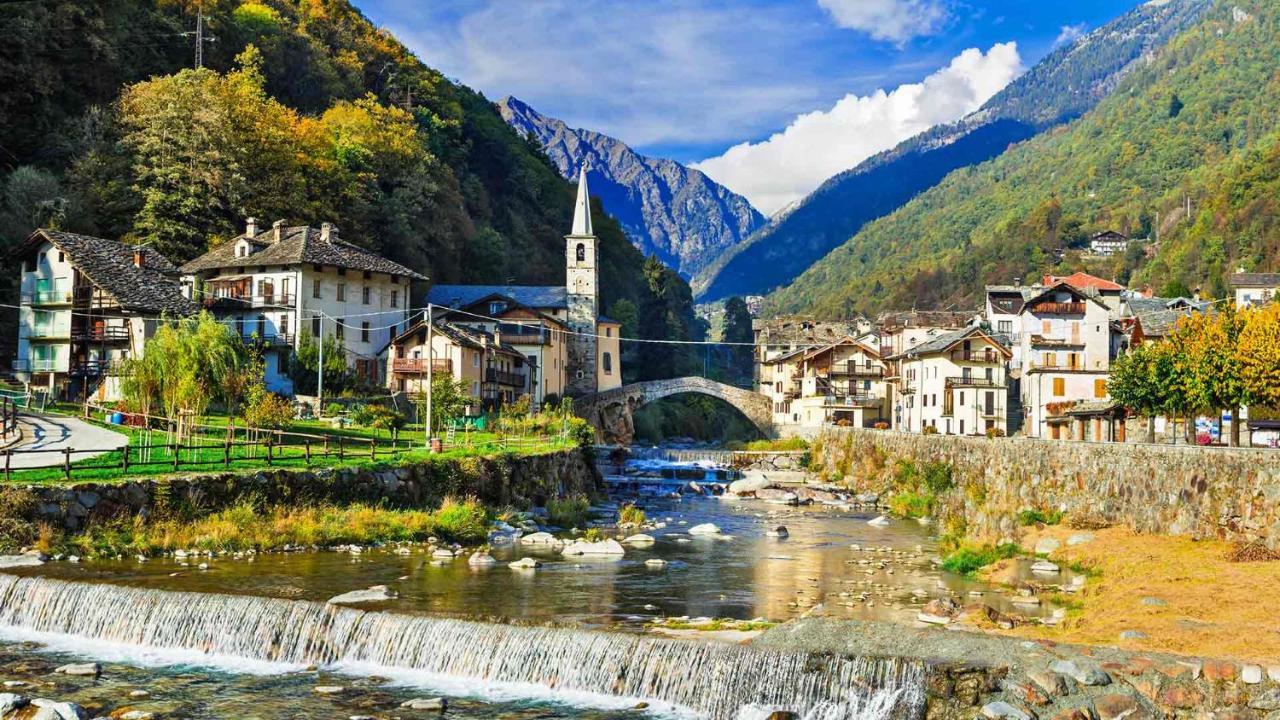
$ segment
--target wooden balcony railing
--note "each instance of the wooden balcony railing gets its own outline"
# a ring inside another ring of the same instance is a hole
[[[968,362],[989,364],[998,363],[1003,359],[1001,354],[990,348],[984,348],[976,350],[968,350],[959,348],[951,351],[950,356],[951,361],[956,362]]]
[[[427,358],[392,358],[392,372],[404,374],[427,374]],[[432,361],[431,370],[433,374],[438,374],[452,375],[452,361],[448,359],[437,359]]]
[[[106,343],[127,342],[130,338],[129,328],[121,326],[103,326],[99,327],[86,327],[75,329],[72,334],[73,339],[80,342],[95,343]]]
[[[1086,302],[1042,302],[1035,305],[1031,308],[1032,313],[1039,314],[1070,315],[1083,315],[1086,311]]]
[[[832,365],[829,371],[829,375],[834,376],[848,376],[874,378],[879,378],[884,376],[884,366],[876,365],[869,365],[852,362],[845,363],[836,363]]]
[[[485,373],[485,378],[486,382],[495,383],[508,386],[521,388],[525,386],[525,374],[516,373],[489,368]]]

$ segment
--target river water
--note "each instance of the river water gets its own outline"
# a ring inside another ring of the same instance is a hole
[[[454,697],[453,717],[621,718],[663,715],[750,719],[773,707],[789,707],[822,719],[914,717],[918,706],[919,669],[893,662],[840,660],[815,668],[812,657],[762,655],[731,644],[656,639],[640,631],[650,623],[672,617],[788,620],[820,606],[828,615],[910,623],[929,598],[987,593],[984,602],[1004,611],[1009,601],[980,583],[940,571],[931,562],[937,546],[928,527],[906,519],[873,526],[867,513],[827,506],[790,507],[710,498],[667,498],[642,502],[658,542],[617,559],[563,558],[549,550],[516,545],[493,549],[498,565],[476,570],[464,558],[439,564],[423,548],[258,555],[250,559],[213,558],[207,571],[172,559],[54,563],[22,572],[28,579],[0,576],[0,638],[46,642],[47,650],[116,661],[97,684],[58,679],[60,696],[106,712],[130,703],[127,690],[139,686],[154,693],[138,705],[174,718],[416,716],[398,703],[425,693]],[[0,681],[49,681],[45,668],[56,660],[9,643],[0,654]],[[323,603],[331,596],[380,584],[391,586],[398,598],[349,610]],[[545,562],[537,571],[513,571],[505,563],[529,555]],[[723,531],[720,537],[690,536],[689,527],[712,522]],[[318,695],[313,688],[329,683],[348,687],[341,695]],[[787,538],[768,537],[766,530],[785,525]],[[668,562],[660,569],[644,564],[654,557]],[[498,620],[513,624],[481,625],[474,620]]]

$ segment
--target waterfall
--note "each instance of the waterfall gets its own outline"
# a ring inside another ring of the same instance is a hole
[[[914,720],[923,716],[923,664],[893,659],[839,657],[774,651],[721,643],[661,639],[637,634],[495,624],[345,608],[321,603],[256,597],[168,591],[0,574],[0,627],[102,641],[149,650],[160,649],[270,663],[387,669],[389,675],[418,674],[515,687],[540,685],[558,694],[642,700],[714,720],[748,720],[767,717],[771,709],[789,709],[807,720]]]

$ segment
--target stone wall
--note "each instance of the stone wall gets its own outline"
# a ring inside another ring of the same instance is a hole
[[[1280,451],[1151,445],[1061,442],[1026,438],[931,436],[883,431],[832,428],[815,440],[810,469],[829,480],[843,481],[860,491],[890,493],[899,459],[915,463],[942,462],[951,466],[954,488],[938,497],[938,520],[956,525],[962,520],[969,536],[994,541],[1016,537],[1018,513],[1024,510],[1062,510],[1068,517],[1085,518],[1108,524],[1129,526],[1140,532],[1265,542],[1269,547],[1280,547]]]
[[[603,484],[589,451],[576,449],[540,455],[450,459],[441,459],[382,469],[329,468],[309,470],[281,469],[252,472],[195,474],[162,478],[141,478],[126,482],[28,486],[38,499],[38,519],[73,531],[91,520],[148,515],[156,511],[213,512],[247,500],[269,504],[344,503],[380,503],[403,508],[434,508],[446,496],[463,497],[474,496],[490,506],[542,505],[550,497],[565,495],[598,495]]]

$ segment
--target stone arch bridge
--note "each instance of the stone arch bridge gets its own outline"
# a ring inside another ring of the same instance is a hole
[[[693,393],[711,396],[732,405],[757,427],[763,435],[770,436],[773,430],[771,402],[765,395],[696,376],[633,383],[609,390],[576,398],[574,405],[575,413],[595,426],[598,439],[605,443],[630,444],[634,436],[633,413],[642,406],[660,399],[680,394]]]

